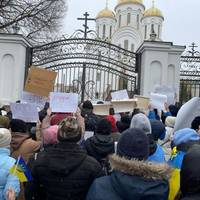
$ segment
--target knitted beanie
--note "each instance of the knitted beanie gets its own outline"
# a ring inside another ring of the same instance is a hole
[[[77,120],[76,119],[72,117],[69,117],[67,118],[62,121],[61,122],[59,126],[58,131],[57,137],[58,141],[62,141],[75,142],[75,143],[79,141],[81,138],[82,129],[81,128],[78,124]]]
[[[52,145],[50,144],[55,144],[57,143],[57,139],[58,125],[53,125],[55,126],[50,126],[50,127],[44,130],[43,134],[44,144],[48,145],[48,144]]]
[[[148,158],[149,154],[149,141],[147,136],[143,130],[135,128],[130,128],[123,132],[119,140],[117,147],[117,154],[122,157],[124,157],[130,159],[146,160]]]
[[[11,134],[9,130],[4,128],[0,128],[0,148],[9,148],[10,147],[11,139]]]
[[[109,121],[106,119],[101,119],[97,124],[97,126],[95,132],[96,133],[102,135],[110,135],[112,130],[112,126],[110,122],[111,121]]]
[[[176,119],[176,117],[168,116],[165,120],[165,125],[168,127],[174,128]]]
[[[9,127],[10,121],[8,117],[4,116],[0,116],[0,128],[4,128],[8,129]]]
[[[166,137],[165,136],[166,131],[165,126],[161,121],[157,120],[150,120],[152,132],[153,137],[155,141],[158,141],[158,139],[162,140]]]

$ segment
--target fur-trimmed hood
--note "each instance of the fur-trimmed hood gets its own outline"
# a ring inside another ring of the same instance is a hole
[[[126,174],[133,175],[141,177],[148,179],[159,180],[167,180],[170,178],[172,169],[166,164],[160,164],[151,162],[134,160],[130,160],[117,156],[119,155],[114,154],[109,157],[109,158],[111,166],[113,170],[119,171]]]

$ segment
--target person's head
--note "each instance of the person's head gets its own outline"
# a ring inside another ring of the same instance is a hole
[[[67,118],[60,122],[58,129],[57,136],[58,141],[61,142],[65,142],[76,143],[80,141],[82,134],[82,130],[77,121],[78,120],[73,117],[67,117]]]
[[[11,134],[9,130],[4,128],[0,128],[0,148],[10,148],[11,138]]]
[[[149,120],[146,115],[145,115],[141,113],[134,115],[131,121],[130,128],[137,128],[142,130],[147,134],[151,134],[152,130],[151,129],[151,125]]]
[[[155,141],[158,141],[158,139],[162,140],[166,137],[165,136],[166,131],[165,126],[161,121],[157,120],[150,120],[152,132],[152,135]]]
[[[176,119],[176,117],[168,116],[165,121],[165,125],[168,127],[174,128]]]
[[[119,140],[117,147],[117,155],[121,157],[125,157],[126,159],[130,159],[145,160],[148,158],[149,154],[149,141],[147,136],[143,130],[136,128],[130,128],[125,131],[122,134]]]
[[[177,106],[173,105],[169,105],[169,110],[173,117],[176,117],[179,110],[179,108]]]
[[[130,127],[131,119],[132,118],[128,115],[123,115],[121,118],[121,120],[116,122],[116,125],[119,132],[121,133],[126,130]]]
[[[26,123],[22,120],[18,119],[12,119],[10,123],[10,127],[12,132],[27,133],[27,127]]]
[[[93,106],[91,102],[92,101],[86,100],[88,101],[84,101],[82,107],[84,109],[89,110],[93,110]]]
[[[196,131],[198,132],[200,129],[200,116],[198,116],[194,118],[191,124],[191,128]]]
[[[10,124],[10,121],[8,117],[4,116],[0,116],[0,128],[4,128],[8,129]]]
[[[95,134],[104,135],[110,135],[112,131],[112,127],[111,122],[106,119],[101,119],[97,124],[96,131],[95,129]]]
[[[53,125],[55,126],[50,126],[49,128],[45,129],[43,133],[43,137],[44,145],[52,145],[57,143],[57,139],[58,125]]]
[[[180,186],[181,192],[183,196],[184,197],[189,194],[199,194],[200,192],[200,175],[199,171],[200,167],[200,145],[195,144],[188,150],[184,157],[181,169],[180,176]]]

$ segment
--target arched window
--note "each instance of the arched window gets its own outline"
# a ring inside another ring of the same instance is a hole
[[[103,28],[103,40],[105,38],[106,30],[106,25],[104,23]]]
[[[158,37],[160,40],[160,25],[158,25]]]
[[[110,39],[112,36],[112,26],[110,26]]]
[[[151,24],[151,33],[155,33],[154,26],[154,24]]]
[[[129,43],[128,45],[128,40],[124,40],[124,49],[128,50],[128,47]]]
[[[137,14],[137,29],[139,29],[139,14]]]
[[[121,26],[121,15],[119,15],[119,29]]]
[[[127,15],[127,24],[128,26],[131,22],[131,14],[129,12]]]
[[[134,52],[134,44],[131,44],[131,51]]]
[[[147,39],[147,25],[145,25],[145,39]]]
[[[97,34],[99,38],[99,26],[97,26]]]

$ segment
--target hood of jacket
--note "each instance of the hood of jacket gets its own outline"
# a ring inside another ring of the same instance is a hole
[[[24,133],[14,132],[13,134],[12,132],[11,147],[12,151],[14,151],[18,149],[24,141],[30,138],[30,136],[28,134]]]
[[[103,158],[104,158],[109,154],[115,153],[114,152],[114,141],[111,136],[112,135],[103,135],[95,134],[93,137],[89,138],[86,142],[86,148],[89,155],[93,156],[99,161]]]
[[[196,144],[192,146],[185,155],[183,161],[180,176],[181,174],[181,191],[183,195],[184,196],[194,194],[200,194],[200,175],[199,171],[200,167],[200,161],[199,163],[200,157],[200,145],[199,145]]]

